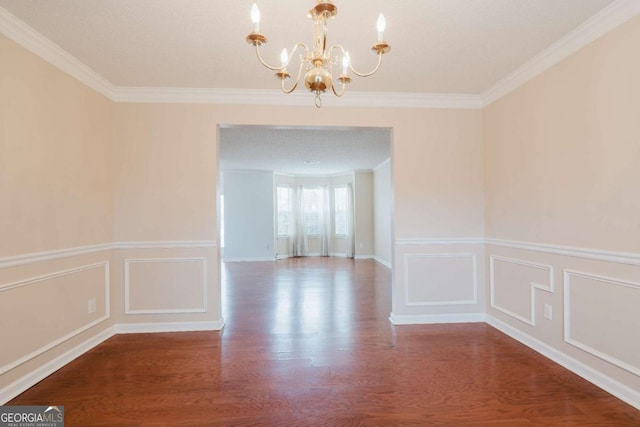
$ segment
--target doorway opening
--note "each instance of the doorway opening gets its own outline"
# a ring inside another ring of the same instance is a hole
[[[222,282],[226,263],[274,261],[297,256],[328,256],[359,259],[371,259],[391,269],[393,232],[392,133],[391,128],[225,125],[220,125],[218,135],[219,170],[218,185],[218,219]]]

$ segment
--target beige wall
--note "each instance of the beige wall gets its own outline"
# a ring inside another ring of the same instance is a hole
[[[115,192],[116,196],[115,213],[115,241],[197,240],[216,240],[217,228],[216,224],[217,138],[217,124],[209,107],[196,105],[174,105],[148,106],[136,104],[115,104]]]
[[[640,93],[640,58],[634,51],[640,32],[640,19],[636,19],[613,31],[503,98],[489,106],[485,111],[486,171],[486,233],[491,237],[621,251],[640,252],[640,197],[635,197],[640,179],[640,146],[638,142],[640,133],[637,104]]]
[[[484,184],[482,121],[482,112],[475,110],[410,110],[395,112],[393,126],[393,166],[395,239],[416,238],[465,238],[482,236],[484,227],[483,214]]]
[[[0,185],[0,343],[0,403],[12,395],[4,393],[8,386],[35,371],[47,373],[47,364],[113,325],[109,271],[112,257],[110,250],[65,256],[57,259],[36,259],[27,255],[81,246],[109,244],[113,241],[113,104],[68,75],[0,35]],[[88,302],[95,299],[96,312],[89,313]]]
[[[0,257],[78,246],[112,242],[113,184],[112,180],[113,132],[112,103],[68,75],[0,35],[0,116],[2,120],[0,137],[0,189],[2,208],[0,219]]]
[[[525,333],[553,351],[557,351],[588,367],[636,390],[635,405],[640,405],[637,394],[640,389],[640,345],[635,332],[640,304],[640,227],[638,187],[640,180],[640,123],[637,104],[640,93],[640,57],[637,52],[640,35],[640,18],[635,18],[589,45],[508,95],[490,105],[484,112],[486,173],[486,238],[524,242],[518,250],[498,240],[488,246],[488,313],[502,327]],[[575,247],[563,257],[554,245]],[[635,253],[634,258],[621,260],[616,252]],[[544,319],[544,304],[552,308],[552,319]],[[535,249],[527,243],[540,243]]]

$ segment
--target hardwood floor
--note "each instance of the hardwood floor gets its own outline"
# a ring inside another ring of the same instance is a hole
[[[68,426],[361,426],[500,425],[509,426],[640,426],[640,412],[485,324],[435,325],[393,327],[387,319],[390,311],[390,271],[371,260],[350,260],[335,258],[309,258],[260,263],[228,263],[224,270],[224,313],[228,324],[222,332],[117,335],[14,399],[9,405],[63,403]]]

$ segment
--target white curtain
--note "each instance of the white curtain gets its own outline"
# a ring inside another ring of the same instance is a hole
[[[321,193],[320,218],[319,216],[320,227],[320,256],[330,256],[331,220],[331,216],[329,188],[328,186],[321,186]]]
[[[346,257],[351,258],[355,258],[355,227],[354,204],[354,197],[353,186],[350,184],[347,185],[346,227]]]
[[[302,185],[297,185],[292,188],[290,201],[291,205],[291,214],[289,232],[289,253],[291,257],[307,256],[308,254],[307,238],[305,230],[304,217],[304,208],[303,189]]]

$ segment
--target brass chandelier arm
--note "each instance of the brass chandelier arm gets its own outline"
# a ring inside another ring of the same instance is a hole
[[[297,87],[299,83],[303,68],[305,63],[301,62],[299,66],[298,72],[293,85],[290,89],[286,89],[285,84],[285,80],[287,79],[281,79],[281,85],[282,91],[286,94],[292,93]]]
[[[380,54],[377,54],[378,58],[378,61],[376,67],[371,71],[367,73],[362,73],[358,72],[349,62],[349,67],[352,72],[356,75],[362,77],[367,77],[372,75],[377,72],[381,65],[382,57],[382,53],[378,53]]]
[[[261,64],[267,68],[271,70],[276,71],[281,69],[284,68],[280,66],[276,67],[271,66],[265,62],[261,56],[259,47],[261,46],[258,44],[255,45],[256,54]]]
[[[286,63],[282,68],[287,67],[290,63],[295,53],[298,49],[299,48],[301,48],[303,52],[301,58],[301,64],[306,62],[309,55],[309,49],[306,44],[305,44],[301,42],[297,42],[293,47],[289,55],[288,54],[288,59]]]
[[[275,71],[282,70],[286,68],[289,64],[294,55],[295,51],[299,48],[302,48],[304,52],[303,61],[305,60],[308,55],[309,50],[307,46],[303,43],[297,43],[292,49],[291,53],[288,58],[286,64],[275,67],[270,65],[264,61],[260,53],[260,44],[255,44],[256,54],[261,64],[268,69]]]
[[[346,90],[346,85],[343,81],[341,85],[341,90],[338,92],[335,87],[337,85],[333,84],[332,86],[332,90],[335,96],[339,97],[343,96]]]
[[[381,65],[382,57],[383,53],[382,51],[377,53],[378,59],[377,64],[372,71],[366,73],[362,73],[357,70],[352,66],[351,61],[349,61],[348,68],[356,75],[362,77],[367,77],[372,75],[377,72]],[[346,52],[341,45],[332,45],[329,51],[331,53],[335,49],[340,50],[342,57],[346,56]]]

